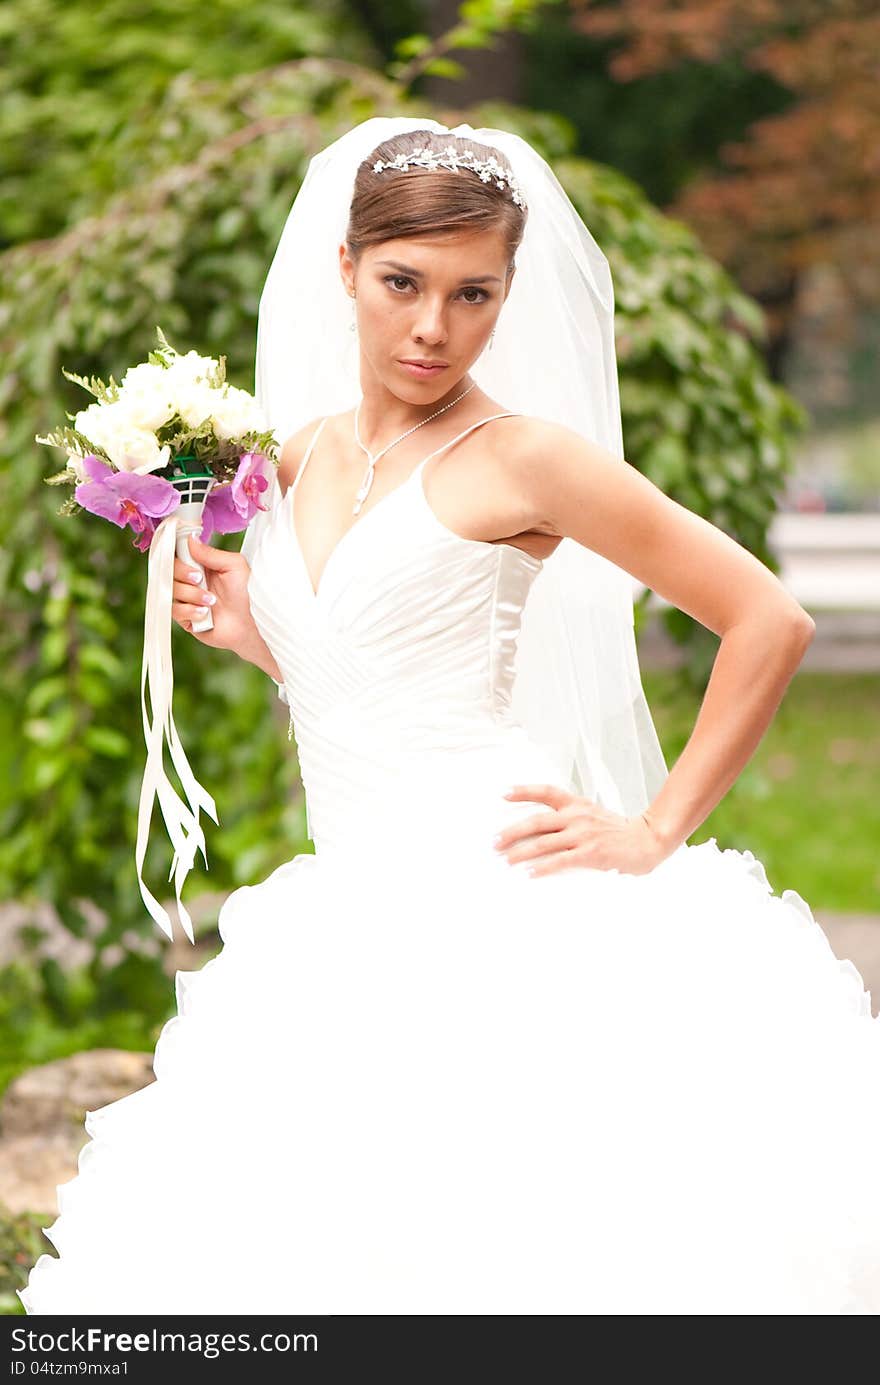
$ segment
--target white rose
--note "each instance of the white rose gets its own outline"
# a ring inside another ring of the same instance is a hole
[[[136,410],[129,407],[129,402],[120,396],[115,402],[103,404],[94,404],[75,416],[74,422],[77,430],[83,433],[94,446],[101,449],[118,470],[141,474],[154,471],[166,465],[170,458],[170,449],[167,445],[160,448],[154,432],[138,424]]]
[[[106,444],[106,449],[111,460],[119,470],[135,474],[145,474],[153,472],[168,465],[171,454],[169,444],[159,447],[155,434],[150,431],[127,428],[108,440]]]
[[[111,403],[95,403],[75,416],[74,424],[78,432],[82,433],[92,445],[110,454],[110,445],[132,428],[128,413],[118,400]]]
[[[171,378],[175,386],[194,383],[200,380],[205,380],[210,372],[217,368],[219,362],[213,358],[201,356],[194,351],[189,351],[184,355],[175,357],[165,373]]]
[[[121,391],[127,391],[131,389],[142,389],[152,381],[164,379],[168,373],[166,369],[160,365],[150,362],[143,362],[127,369],[120,383]]]
[[[173,387],[164,368],[150,363],[143,363],[129,369],[124,377],[118,403],[120,403],[134,426],[141,429],[155,430],[170,422],[176,411]]]
[[[177,411],[174,401],[167,395],[145,392],[143,394],[127,398],[131,418],[133,425],[145,430],[155,431],[169,423]]]
[[[196,429],[203,421],[211,416],[216,391],[203,382],[185,380],[176,384],[174,397],[177,411],[186,425]]]
[[[110,429],[110,421],[113,416],[109,411],[113,409],[113,405],[105,405],[95,402],[77,413],[74,418],[74,428],[96,446],[102,446],[102,438]]]
[[[245,391],[233,386],[227,386],[225,394],[218,392],[212,404],[211,414],[218,436],[225,439],[240,437],[249,432],[260,429],[262,415],[257,408],[252,397]]]

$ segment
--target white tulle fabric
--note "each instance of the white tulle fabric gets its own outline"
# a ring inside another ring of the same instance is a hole
[[[454,126],[415,116],[376,116],[358,123],[312,157],[286,220],[260,297],[255,380],[255,396],[280,444],[313,418],[352,410],[363,393],[359,337],[350,331],[353,306],[340,277],[338,249],[345,236],[358,166],[387,138],[421,129],[490,146],[507,159],[529,206],[524,236],[515,258],[516,270],[491,340],[467,373],[503,408],[562,425],[623,461],[622,425],[615,345],[614,291],[609,263],[548,163],[520,135],[493,127]],[[622,801],[627,815],[640,813],[656,796],[668,773],[642,685],[635,642],[632,577],[600,554],[565,536],[545,562],[533,585],[521,632],[514,704],[531,737],[587,795],[610,808]],[[240,548],[249,563],[282,500],[275,477],[262,499],[268,510],[251,520]],[[455,433],[454,411],[447,418]]]
[[[178,1014],[161,1030],[152,1085],[89,1114],[78,1176],[58,1188],[59,1216],[47,1232],[61,1256],[41,1255],[21,1296],[28,1314],[123,1312],[450,1314],[872,1314],[880,1311],[880,1029],[856,967],[835,956],[807,904],[790,888],[776,896],[752,852],[683,846],[645,877],[584,868],[533,878],[492,849],[495,832],[535,807],[500,797],[510,783],[563,782],[511,713],[510,699],[519,623],[541,563],[509,545],[467,541],[443,526],[429,505],[431,469],[425,467],[363,514],[329,558],[314,595],[293,528],[293,489],[264,534],[249,578],[253,614],[283,673],[314,830],[315,854],[297,854],[260,884],[234,890],[219,913],[223,950],[199,972],[177,972]]]

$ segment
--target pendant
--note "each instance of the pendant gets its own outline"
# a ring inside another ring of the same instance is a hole
[[[358,514],[362,506],[363,502],[367,496],[371,487],[375,471],[373,463],[371,463],[357,493],[352,513],[354,515]]]

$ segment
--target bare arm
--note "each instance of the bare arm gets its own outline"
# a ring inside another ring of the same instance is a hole
[[[646,818],[670,851],[698,827],[731,787],[764,735],[816,629],[813,620],[765,565],[716,526],[669,498],[634,467],[561,425],[542,424],[539,455],[533,441],[516,460],[516,470],[537,523],[544,524],[606,557],[722,638],[692,734],[649,809]]]
[[[245,635],[235,650],[240,657],[262,669],[274,681],[280,685],[283,681],[283,675],[268,647],[256,628],[256,624],[252,622],[252,630]]]

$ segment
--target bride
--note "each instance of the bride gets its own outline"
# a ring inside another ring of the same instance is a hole
[[[517,135],[407,118],[371,118],[314,157],[284,229],[260,304],[256,392],[283,447],[277,476],[237,555],[191,540],[191,555],[208,570],[214,629],[195,638],[258,664],[289,703],[314,848],[229,896],[218,917],[223,950],[199,971],[176,973],[178,1012],[161,1031],[150,1086],[88,1114],[78,1176],[58,1188],[59,1215],[47,1233],[60,1254],[40,1256],[20,1297],[28,1313],[871,1314],[880,1311],[880,1030],[856,968],[836,958],[808,906],[792,889],[776,896],[753,853],[685,843],[734,782],[764,733],[813,634],[813,622],[762,563],[623,462],[609,266],[546,163]],[[632,575],[722,637],[710,683],[690,741],[668,774],[641,689],[632,628]],[[187,564],[176,560],[172,615],[185,631],[202,607]]]

